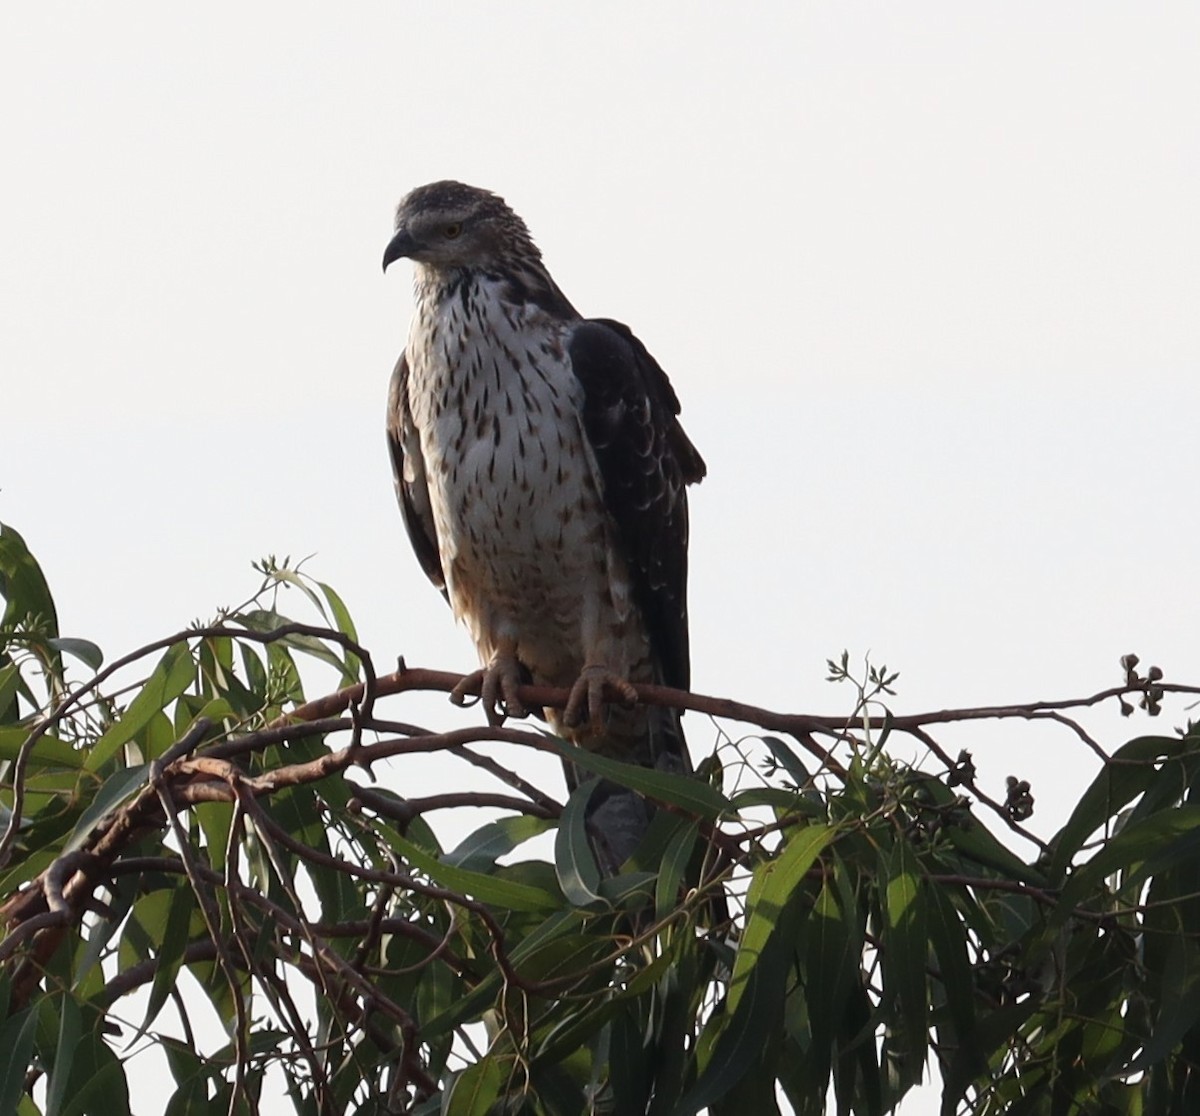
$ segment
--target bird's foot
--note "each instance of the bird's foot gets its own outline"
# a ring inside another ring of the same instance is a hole
[[[597,731],[604,727],[604,708],[606,700],[613,700],[625,707],[630,707],[637,703],[638,696],[635,687],[626,679],[615,674],[602,665],[589,665],[584,667],[579,677],[572,687],[563,715],[564,722],[570,727],[578,727],[586,721]]]
[[[520,664],[512,651],[498,651],[492,658],[487,667],[468,674],[452,689],[450,696],[452,702],[461,706],[467,704],[468,699],[478,694],[489,724],[493,726],[501,726],[507,717],[521,718],[527,713],[518,696],[518,689],[522,682]]]

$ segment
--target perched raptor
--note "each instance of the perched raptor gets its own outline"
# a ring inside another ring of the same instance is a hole
[[[685,487],[705,476],[705,464],[678,422],[679,403],[665,373],[627,327],[615,321],[582,318],[552,280],[524,223],[495,193],[446,180],[416,188],[400,202],[383,267],[404,256],[414,261],[415,311],[406,348],[392,376],[388,408],[388,436],[400,506],[417,558],[473,637],[483,665],[453,695],[460,702],[478,686],[490,719],[523,714],[516,690],[523,680],[571,689],[565,711],[544,710],[553,730],[584,747],[643,766],[674,771],[691,769],[677,712],[634,704],[633,682],[689,687],[689,646],[686,596],[688,517]],[[633,852],[648,820],[646,804],[633,792],[602,782],[589,803],[588,828],[604,871],[613,872]],[[567,781],[573,790],[581,776],[568,766]]]

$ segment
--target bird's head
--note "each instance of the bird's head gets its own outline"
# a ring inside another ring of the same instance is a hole
[[[395,234],[386,248],[383,259],[384,271],[395,260],[406,257],[433,269],[486,268],[514,258],[537,260],[540,256],[524,223],[499,196],[486,190],[447,180],[418,187],[405,196],[398,205],[395,220]]]

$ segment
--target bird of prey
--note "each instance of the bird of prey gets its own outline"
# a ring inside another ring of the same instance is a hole
[[[400,508],[419,562],[470,632],[484,665],[451,695],[460,703],[478,688],[491,721],[525,714],[517,693],[522,681],[571,689],[566,709],[542,711],[555,732],[582,747],[646,767],[679,772],[691,770],[678,712],[635,704],[634,682],[688,688],[690,667],[686,591],[688,524],[686,486],[703,478],[706,465],[678,423],[679,403],[664,371],[627,327],[613,320],[582,318],[553,281],[525,224],[497,194],[452,180],[414,188],[399,204],[382,266],[407,257],[414,265],[415,310],[406,347],[390,381],[387,430]],[[584,813],[601,868],[610,875],[632,854],[648,822],[647,804],[633,792],[602,781]],[[567,781],[572,791],[582,777],[568,765]]]

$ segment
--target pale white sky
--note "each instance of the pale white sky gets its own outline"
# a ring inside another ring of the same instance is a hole
[[[848,695],[823,683],[824,659],[846,647],[901,669],[899,710],[1083,694],[1118,681],[1117,656],[1134,649],[1181,681],[1200,678],[1196,500],[1200,374],[1200,9],[1191,3],[952,3],[614,4],[582,9],[559,4],[8,4],[0,13],[0,518],[23,532],[51,577],[65,633],[95,638],[111,657],[249,593],[254,557],[317,552],[310,569],[342,591],[377,659],[467,669],[473,650],[412,559],[395,509],[382,432],[386,382],[407,330],[411,294],[404,267],[379,274],[395,201],[414,184],[450,176],[498,190],[528,221],[563,289],[582,311],[628,321],[671,375],[711,475],[693,495],[692,603],[695,688],[783,709],[840,712]],[[1048,830],[1089,773],[1080,748],[1031,729],[1022,744],[982,731],[965,738],[998,795],[1009,772],[1031,779]],[[689,717],[694,753],[712,743],[709,725]],[[1113,744],[1142,727],[1101,719]],[[451,719],[438,699],[423,717]]]

